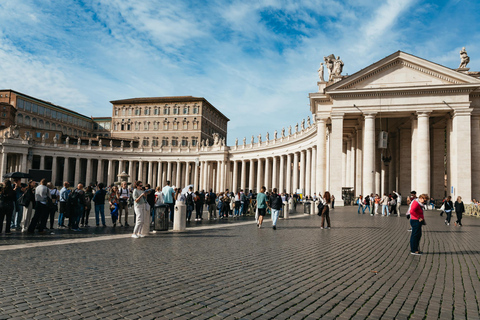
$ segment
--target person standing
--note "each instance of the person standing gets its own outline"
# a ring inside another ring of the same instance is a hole
[[[412,232],[410,240],[411,254],[414,255],[422,255],[422,253],[419,249],[419,244],[422,234],[422,225],[425,225],[424,214],[423,215],[424,207],[429,197],[425,194],[421,194],[419,198],[413,200],[410,209],[410,224],[412,228]]]
[[[454,209],[454,205],[452,201],[451,200],[451,196],[448,196],[446,201],[444,203],[444,209],[447,216],[445,222],[445,224],[449,226],[450,224],[450,223],[452,212]]]
[[[129,227],[128,220],[128,201],[131,195],[131,194],[126,181],[122,181],[121,186],[118,193],[119,193],[119,204],[118,217],[118,221],[121,228],[123,226],[121,220],[122,216],[122,212],[124,212],[125,222],[125,227]]]
[[[59,202],[60,204],[59,209],[58,228],[66,228],[65,223],[64,225],[64,220],[66,216],[67,211],[66,210],[66,206],[68,198],[68,197],[71,191],[68,189],[70,185],[68,181],[64,181],[63,187],[60,191],[60,198]]]
[[[389,216],[390,214],[388,207],[389,201],[389,199],[386,193],[384,193],[382,198],[380,202],[380,203],[382,206],[382,216]]]
[[[106,227],[105,219],[104,208],[106,194],[103,183],[99,183],[97,187],[98,190],[95,193],[92,200],[93,201],[95,206],[95,211],[96,225],[98,228],[100,220],[98,215],[101,215],[101,219],[103,227]]]
[[[462,221],[462,216],[465,211],[464,203],[463,202],[461,196],[458,196],[456,201],[454,205],[455,211],[457,218],[456,223],[455,221],[455,226],[462,226],[461,219]]]
[[[324,229],[324,223],[326,219],[327,225],[327,229],[330,229],[331,227],[329,214],[331,202],[331,199],[330,194],[327,190],[324,194],[323,199],[323,208],[321,216],[322,216],[321,225],[321,229]],[[365,197],[368,198],[368,196]]]
[[[393,192],[397,197],[397,202],[396,207],[397,211],[397,215],[399,218],[401,214],[400,213],[400,208],[402,200],[402,198],[401,194],[396,192],[397,191],[393,191]]]
[[[117,186],[113,186],[110,193],[109,198],[109,204],[111,217],[114,229],[116,226],[117,220],[119,220],[119,194]]]
[[[190,222],[195,203],[195,196],[193,192],[193,188],[191,187],[189,187],[188,191],[187,191],[185,196],[186,214],[186,221],[189,222]]]
[[[71,194],[67,203],[71,204],[73,211],[72,210],[73,218],[73,222],[71,227],[73,231],[81,231],[79,224],[82,217],[84,213],[86,205],[85,198],[85,193],[83,184],[79,183],[76,188]]]
[[[26,232],[30,223],[31,219],[33,215],[33,207],[34,209],[36,204],[35,201],[35,192],[36,182],[32,180],[30,180],[28,185],[23,195],[25,199],[24,200],[25,205],[23,209],[22,221],[20,226],[22,231],[22,232]]]
[[[363,199],[362,195],[359,195],[358,199],[357,200],[358,209],[357,212],[358,214],[362,213],[359,211],[362,211],[363,205]]]
[[[213,191],[213,189],[210,189],[210,191],[207,196],[208,212],[208,220],[212,220],[210,219],[216,220],[216,213],[217,209],[216,202],[216,195]]]
[[[265,193],[266,189],[265,187],[262,187],[256,198],[257,202],[258,216],[258,228],[262,227],[263,220],[266,214],[267,204],[267,197]]]
[[[147,206],[148,206],[146,198],[149,192],[144,191],[143,188],[142,181],[138,181],[135,183],[136,189],[133,191],[134,207],[136,217],[136,221],[132,236],[134,238],[145,237],[143,230],[145,227],[145,223],[148,213]]]
[[[49,182],[48,181],[47,186],[51,195],[52,202],[50,207],[49,208],[49,213],[50,225],[50,229],[53,229],[54,224],[55,214],[58,210],[58,203],[60,192],[54,187],[53,183]]]
[[[370,214],[371,214],[370,201],[370,196],[368,195],[366,195],[364,199],[364,205],[363,212],[361,213],[365,214],[365,210],[368,208]]]
[[[14,205],[14,210],[12,214],[12,218],[11,227],[16,229],[21,227],[20,226],[22,220],[23,210],[22,206],[18,203],[18,199],[21,197],[25,190],[26,185],[21,183],[21,179],[17,178],[13,179],[14,183],[12,187],[13,187],[14,191],[15,191],[16,197]]]
[[[331,209],[334,210],[335,198],[335,196],[333,195],[331,195]],[[369,210],[370,212],[370,209]]]
[[[170,222],[173,222],[174,216],[174,199],[175,193],[174,189],[170,186],[171,182],[168,180],[166,183],[166,185],[162,190],[164,202],[167,206],[168,204],[170,218]]]
[[[196,215],[197,221],[202,221],[203,219],[203,208],[205,201],[205,195],[204,190],[202,190],[196,194],[196,200],[195,205]]]
[[[269,201],[271,209],[272,217],[272,226],[273,230],[276,230],[276,225],[279,215],[280,211],[282,208],[282,204],[283,204],[281,196],[277,193],[277,188],[273,188],[273,191],[270,197]]]
[[[82,217],[81,223],[81,227],[85,227],[87,228],[89,227],[88,220],[89,222],[89,217],[92,205],[92,201],[94,194],[93,195],[93,190],[91,186],[89,186],[86,188],[85,195],[85,200],[86,204],[84,213]]]
[[[33,234],[38,224],[39,233],[43,233],[46,224],[46,220],[48,216],[48,203],[47,205],[48,200],[47,198],[51,199],[51,195],[46,185],[47,183],[45,178],[40,181],[40,185],[35,188],[35,203],[36,201],[35,209],[35,213],[31,221],[27,231],[28,233]]]
[[[10,180],[5,180],[1,188],[0,193],[0,235],[2,232],[4,220],[6,217],[6,227],[5,234],[11,234],[11,225],[12,213],[14,209],[14,203],[16,200],[16,193],[13,188]]]

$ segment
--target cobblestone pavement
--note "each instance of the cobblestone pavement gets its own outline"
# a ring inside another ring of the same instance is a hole
[[[279,221],[277,231],[272,230],[269,219],[261,230],[252,222],[207,229],[191,228],[185,233],[163,232],[142,239],[116,238],[111,240],[64,244],[15,250],[0,251],[0,266],[3,272],[0,288],[0,319],[86,319],[91,318],[120,319],[224,319],[320,319],[381,319],[478,319],[480,314],[478,301],[480,258],[480,219],[465,217],[463,227],[446,226],[436,212],[427,212],[421,247],[425,254],[421,256],[409,255],[408,220],[404,218],[358,215],[355,208],[336,208],[331,214],[332,230],[319,230],[320,220],[317,215]],[[77,237],[96,237],[85,234]]]

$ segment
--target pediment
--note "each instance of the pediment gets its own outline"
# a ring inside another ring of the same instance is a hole
[[[414,56],[403,52],[399,51],[340,81],[326,88],[327,92],[346,90],[351,90],[392,88],[452,85],[475,83],[480,83],[480,80],[454,70]]]

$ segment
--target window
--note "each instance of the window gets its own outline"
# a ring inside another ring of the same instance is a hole
[[[144,139],[143,142],[143,146],[148,146],[149,144],[147,139]]]
[[[164,107],[164,115],[169,115],[170,113],[170,108],[168,107]]]
[[[44,121],[40,119],[38,122],[38,127],[42,129],[44,128]]]
[[[45,134],[45,138],[48,139],[49,138],[49,134],[47,131]]]
[[[56,126],[53,122],[50,127],[52,131],[53,130],[56,130]]]
[[[149,115],[150,113],[150,108],[145,108],[144,111],[144,115]]]
[[[31,103],[31,102],[26,101],[25,104],[25,110],[27,111],[31,111],[32,104]]]
[[[80,135],[78,134],[76,129],[73,130],[73,135],[76,136]]]
[[[135,115],[141,115],[141,110],[137,108],[135,110]]]
[[[51,112],[51,117],[54,119],[58,118],[57,117],[57,112],[53,110]]]
[[[152,140],[152,145],[153,147],[157,147],[159,143],[157,139],[153,139],[155,140]]]
[[[185,106],[183,109],[183,114],[188,114],[188,107]]]
[[[45,114],[46,117],[51,117],[52,111],[51,109],[47,108],[46,107]]]
[[[36,132],[35,135],[36,138],[41,138],[41,132]]]
[[[167,137],[163,137],[162,142],[162,146],[168,146],[168,138]]]
[[[21,114],[17,114],[17,123],[19,124],[23,124],[23,115]]]
[[[158,130],[158,122],[155,121],[153,124],[153,130]]]
[[[37,113],[38,111],[38,106],[36,104],[32,103],[31,106],[31,110],[33,113]]]
[[[157,107],[155,107],[154,110],[154,115],[158,115],[159,113],[159,111]]]
[[[118,109],[115,109],[115,113],[114,111],[115,116],[118,116]]]
[[[45,108],[43,106],[39,106],[38,109],[38,114],[42,116],[44,116],[45,112]]]
[[[172,146],[178,146],[178,139],[175,137],[173,137],[172,140]]]
[[[22,99],[18,99],[17,102],[17,106],[18,108],[23,110],[24,108],[24,101]]]
[[[62,114],[62,120],[63,122],[67,122],[68,118],[69,117],[65,114]]]
[[[135,124],[135,130],[138,130],[136,131],[140,130],[140,125],[137,121]]]
[[[188,142],[187,138],[183,138],[182,141],[182,146],[188,146]]]
[[[122,115],[125,116],[126,114],[126,110],[124,109],[122,109]]]
[[[59,139],[60,138],[60,134],[55,134],[56,139]]]
[[[198,114],[198,108],[199,107],[195,106],[193,108],[193,114]]]
[[[149,130],[149,122],[144,122],[144,130]]]
[[[68,123],[73,124],[73,117],[72,116],[68,116]]]
[[[67,132],[69,133],[67,134],[71,136],[72,134],[72,128],[68,128]]]
[[[168,130],[168,128],[169,126],[167,121],[166,120],[163,124],[163,128],[164,130]]]
[[[188,129],[188,123],[189,122],[185,121],[183,123],[183,129],[186,130]]]
[[[192,146],[197,146],[198,143],[198,139],[196,137],[192,137]]]
[[[50,124],[47,120],[45,123],[45,128],[46,130],[50,130]]]
[[[130,131],[131,129],[131,125],[129,122],[127,125],[127,131]]]
[[[132,110],[130,107],[128,110],[128,114],[129,116],[132,115]]]
[[[198,129],[198,122],[196,121],[194,122],[193,123],[193,129],[196,130]]]
[[[36,118],[32,118],[32,126],[35,127],[37,126],[37,122]]]
[[[117,131],[118,127],[117,123],[115,123],[114,126],[114,131]]]
[[[178,122],[173,122],[173,130],[178,130]]]
[[[179,115],[179,108],[178,107],[174,107],[173,114],[177,115],[178,113]]]

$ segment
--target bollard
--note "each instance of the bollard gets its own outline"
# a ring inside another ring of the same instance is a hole
[[[291,214],[294,213],[294,208],[295,210],[294,205],[293,198],[291,198],[288,200],[288,204],[289,212],[287,213]]]
[[[181,232],[185,231],[186,227],[186,206],[183,201],[181,201],[177,200],[175,204],[174,215],[173,231],[177,232]]]
[[[283,202],[284,206],[283,208],[284,210],[283,218],[286,219],[290,218],[289,217],[289,212],[290,214],[289,209],[290,209],[289,206],[289,202],[285,201]]]
[[[318,207],[319,201],[318,199],[313,202],[314,208],[314,210],[312,210],[312,214],[317,214],[317,216],[319,212]]]

